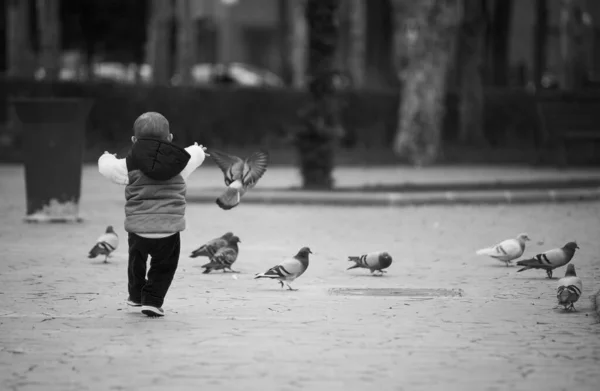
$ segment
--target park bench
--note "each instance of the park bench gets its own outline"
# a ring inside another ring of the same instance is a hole
[[[537,109],[543,136],[543,144],[555,146],[556,155],[554,160],[560,166],[566,166],[568,162],[568,146],[577,143],[591,142],[596,143],[600,141],[600,96],[567,97],[562,96],[537,98]]]

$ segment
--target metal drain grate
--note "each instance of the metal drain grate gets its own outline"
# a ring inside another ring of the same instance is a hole
[[[422,289],[400,288],[333,288],[329,290],[329,294],[342,295],[369,296],[391,296],[414,297],[462,297],[464,293],[461,289]]]

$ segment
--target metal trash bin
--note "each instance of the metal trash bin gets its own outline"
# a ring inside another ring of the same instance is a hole
[[[73,98],[43,98],[39,99],[11,99],[14,117],[22,134],[27,205],[25,222],[82,222],[79,213],[79,203],[81,191],[81,182],[86,122],[93,101]]]

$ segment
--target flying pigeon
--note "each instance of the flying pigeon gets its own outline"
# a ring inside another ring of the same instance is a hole
[[[309,265],[309,255],[313,252],[307,247],[302,247],[294,257],[285,259],[280,263],[261,274],[256,274],[255,279],[263,278],[267,278],[279,280],[282,288],[284,287],[284,281],[289,290],[298,290],[296,289],[292,289],[289,284],[305,272]]]
[[[545,270],[549,279],[552,279],[552,271],[569,263],[573,257],[576,249],[579,249],[578,245],[574,242],[568,242],[561,248],[554,249],[541,253],[530,259],[516,262],[518,266],[525,266],[517,271],[518,272],[531,269],[541,269]]]
[[[253,188],[266,171],[269,161],[269,156],[268,152],[262,150],[254,153],[249,157],[244,160],[236,156],[230,155],[219,151],[211,150],[211,156],[224,175],[225,184],[228,188],[222,195],[217,198],[216,202],[219,207],[224,210],[232,209],[240,203],[241,198],[248,190]]]
[[[564,306],[564,310],[575,310],[574,305],[581,295],[583,287],[582,285],[582,281],[576,274],[574,264],[568,264],[565,276],[558,281],[557,294],[558,304]]]
[[[383,270],[387,268],[391,265],[392,261],[392,257],[386,252],[372,252],[358,256],[349,256],[348,261],[356,263],[345,270],[357,268],[366,268],[370,269],[371,274],[376,270],[382,274],[387,272]]]
[[[232,236],[228,241],[227,245],[218,249],[213,256],[209,257],[210,261],[201,267],[205,268],[202,274],[207,274],[214,270],[222,270],[226,273],[226,269],[234,273],[239,273],[231,269],[231,265],[236,261],[239,252],[238,243],[241,243],[240,239],[236,236]]]
[[[99,255],[105,255],[104,263],[107,263],[107,260],[111,253],[118,247],[119,241],[118,235],[114,231],[112,226],[107,226],[105,233],[98,238],[95,246],[91,249],[89,253],[88,258],[94,258]]]
[[[507,268],[511,261],[520,257],[521,257],[525,249],[525,242],[531,240],[526,233],[521,233],[515,238],[505,240],[491,247],[481,249],[475,252],[478,255],[486,255],[506,263]]]
[[[228,232],[221,236],[221,237],[210,240],[208,242],[192,252],[190,256],[192,258],[201,257],[199,256],[205,257],[209,257],[209,258],[215,254],[217,250],[227,245],[229,240],[234,236],[232,232]]]

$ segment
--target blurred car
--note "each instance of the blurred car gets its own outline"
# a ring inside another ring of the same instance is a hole
[[[217,63],[204,63],[194,65],[191,70],[192,80],[194,84],[222,84],[235,85],[247,87],[284,87],[284,82],[280,77],[271,71],[247,64],[234,62],[229,64]],[[171,81],[172,85],[181,85],[181,75],[175,74]]]

